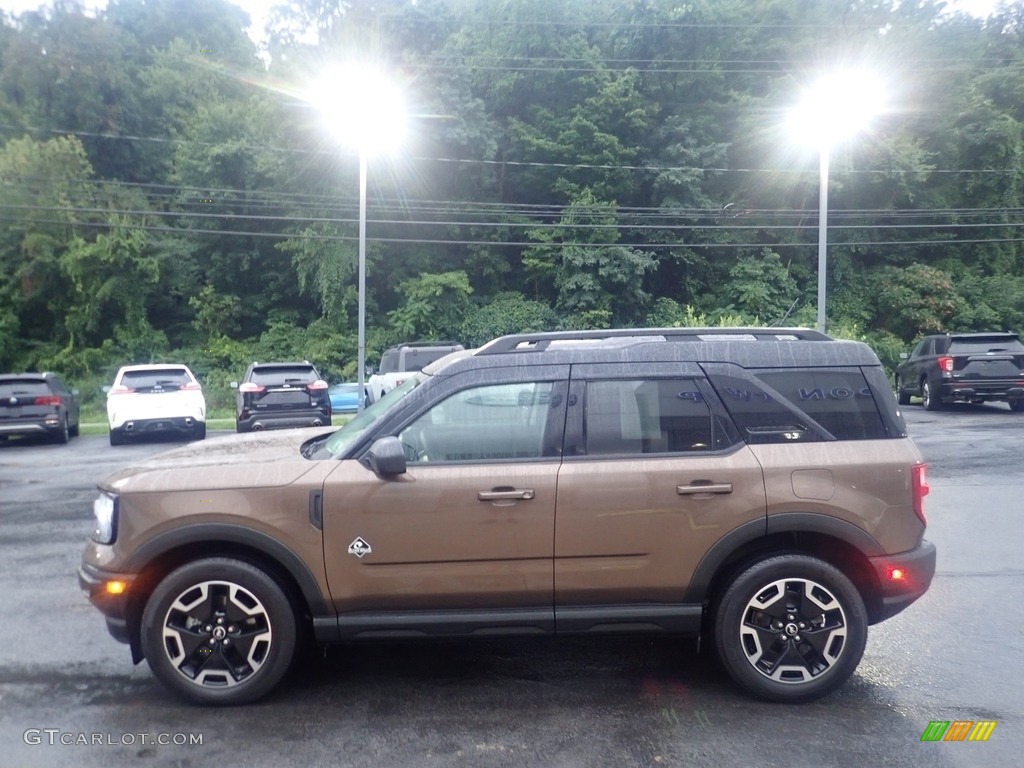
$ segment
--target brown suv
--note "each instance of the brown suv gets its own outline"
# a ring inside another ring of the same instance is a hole
[[[227,704],[251,701],[271,690],[285,674],[305,629],[323,644],[363,639],[535,633],[662,632],[711,638],[732,678],[758,697],[789,702],[810,700],[834,690],[852,674],[864,652],[868,626],[896,614],[926,592],[935,570],[935,549],[924,537],[925,466],[906,429],[882,367],[870,347],[803,329],[636,329],[503,336],[476,350],[456,352],[426,367],[340,429],[233,435],[170,451],[106,479],[94,507],[97,526],[83,557],[80,581],[113,633],[169,687],[197,703]]]

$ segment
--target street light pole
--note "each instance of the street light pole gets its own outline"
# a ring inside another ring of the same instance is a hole
[[[871,118],[881,110],[884,100],[882,83],[868,72],[852,70],[835,72],[822,78],[804,93],[800,103],[789,115],[791,129],[805,141],[813,145],[819,152],[819,195],[817,329],[824,333],[826,329],[828,187],[830,157],[833,146],[839,141],[849,137],[866,127]]]
[[[820,165],[819,180],[819,216],[818,249],[818,282],[817,305],[817,329],[824,334],[826,330],[827,258],[828,181],[830,148],[825,142],[819,148]]]
[[[361,413],[365,406],[365,369],[366,347],[365,334],[366,312],[366,220],[367,154],[365,149],[359,148],[359,201],[358,248],[358,331],[357,344],[358,388],[357,413]]]
[[[366,226],[368,157],[378,151],[389,148],[399,142],[404,131],[405,113],[400,91],[378,67],[352,65],[335,68],[323,74],[307,95],[307,100],[318,108],[329,130],[343,142],[355,147],[358,153],[359,167],[358,266],[357,384],[359,394],[357,412],[365,408],[366,332]]]

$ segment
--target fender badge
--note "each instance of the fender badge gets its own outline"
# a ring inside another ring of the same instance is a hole
[[[372,547],[364,540],[360,537],[358,537],[348,546],[348,553],[356,556],[360,558],[367,554],[372,553]]]

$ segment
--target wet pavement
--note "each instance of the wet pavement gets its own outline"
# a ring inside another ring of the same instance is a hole
[[[731,683],[709,652],[698,654],[694,643],[667,638],[358,645],[311,654],[286,684],[260,704],[234,709],[198,708],[178,702],[152,678],[146,665],[132,666],[127,649],[108,637],[101,618],[77,589],[78,559],[90,530],[95,483],[106,474],[174,445],[146,443],[111,448],[104,437],[79,437],[64,447],[9,439],[0,448],[0,766],[54,766],[572,766],[881,766],[1018,766],[1024,746],[1024,632],[1016,602],[1024,589],[1024,558],[1020,553],[1024,491],[1024,416],[995,405],[932,413],[913,405],[904,409],[912,433],[930,462],[929,537],[939,549],[938,573],[929,593],[908,611],[870,630],[867,653],[854,678],[836,694],[809,705],[789,706],[753,701]],[[997,726],[985,743],[921,742],[922,733],[931,720],[996,720]]]

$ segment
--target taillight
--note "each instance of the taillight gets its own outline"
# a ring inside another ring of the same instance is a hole
[[[257,393],[265,391],[265,387],[256,384],[251,382],[247,382],[240,385],[238,391],[242,393]]]
[[[315,391],[324,390],[328,389],[328,383],[323,380],[318,380],[308,385],[307,389],[310,391]]]
[[[35,398],[34,405],[41,405],[56,406],[60,405],[61,401],[60,397],[55,395],[50,395],[46,396],[40,396]]]
[[[953,357],[947,356],[943,356],[938,358],[937,362],[939,367],[941,371],[946,372],[953,372],[954,361]]]
[[[915,513],[924,524],[927,524],[923,503],[923,499],[929,493],[930,489],[927,483],[926,470],[927,465],[922,463],[913,466],[911,471],[913,508]]]
[[[194,391],[201,391],[201,385],[197,382],[191,382],[180,387],[179,390]]]
[[[111,388],[108,395],[114,395],[130,393],[134,393],[136,389],[128,387],[124,385],[116,385]]]

